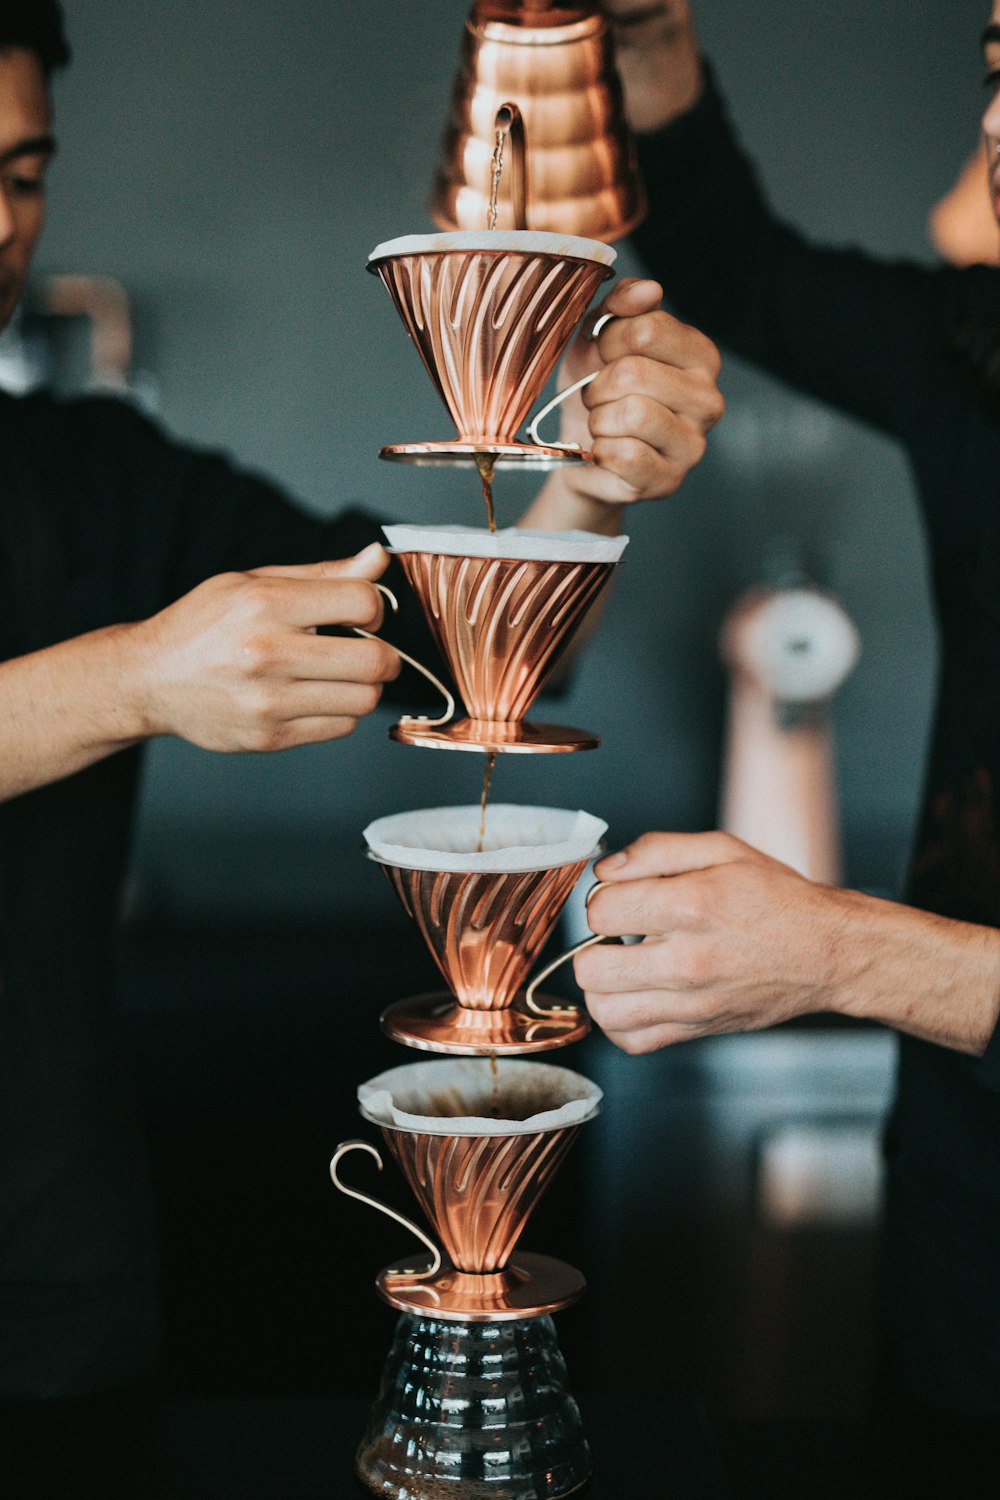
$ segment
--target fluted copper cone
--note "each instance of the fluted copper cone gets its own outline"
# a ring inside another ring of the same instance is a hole
[[[454,420],[462,444],[509,445],[550,376],[601,281],[610,274],[607,264],[543,251],[482,248],[426,250],[375,257],[369,264],[384,282],[437,389]]]
[[[479,0],[468,20],[431,203],[432,218],[445,229],[479,229],[488,225],[497,112],[504,104],[515,103],[524,119],[526,228],[582,235],[610,241],[624,236],[644,218],[646,201],[633,142],[624,119],[621,88],[615,68],[610,28],[595,4],[528,4],[521,0]],[[518,227],[508,179],[501,175],[497,227]]]
[[[586,614],[610,578],[613,563],[598,562],[490,559],[416,552],[398,554],[471,718],[493,723],[521,720]]]
[[[408,914],[414,919],[446,981],[461,1006],[477,1011],[499,1011],[511,1006],[555,924],[575,884],[586,865],[586,860],[548,869],[503,873],[442,872],[381,866]]]
[[[580,1127],[575,1125],[546,1132],[505,1136],[430,1135],[383,1128],[383,1134],[453,1265],[463,1272],[483,1274],[504,1269],[531,1214],[574,1141]]]

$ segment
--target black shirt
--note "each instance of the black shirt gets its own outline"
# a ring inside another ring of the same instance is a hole
[[[4,1326],[41,1286],[94,1286],[148,1257],[153,1238],[143,1155],[135,1127],[111,1001],[119,902],[129,847],[141,754],[137,747],[105,759],[78,774],[0,804],[0,1304],[0,1394],[20,1391]],[[125,403],[103,398],[60,403],[45,395],[16,399],[0,394],[0,659],[20,656],[99,627],[148,617],[204,579],[222,571],[348,556],[379,536],[376,522],[355,512],[325,523],[295,508],[271,485],[238,471],[222,458],[175,444]],[[415,646],[412,618],[390,635],[426,659],[428,635]],[[45,1371],[43,1395],[61,1392],[58,1368]]]
[[[967,355],[971,332],[1000,330],[1000,272],[980,267],[961,270],[882,262],[861,252],[815,247],[773,215],[727,121],[713,82],[693,111],[639,144],[653,211],[634,240],[681,316],[777,377],[900,440],[909,457],[929,541],[935,605],[941,640],[941,668],[924,808],[908,892],[911,903],[953,918],[1000,926],[1000,426]],[[1000,1038],[996,1033],[982,1061],[902,1036],[897,1096],[888,1137],[888,1303],[896,1378],[906,1389],[930,1403],[969,1412],[1000,1413]]]

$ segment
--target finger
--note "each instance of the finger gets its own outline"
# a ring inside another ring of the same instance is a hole
[[[604,857],[595,867],[595,878],[604,881],[630,880],[650,876],[677,875],[691,870],[704,869],[746,858],[761,858],[757,851],[730,835],[720,832],[690,834],[653,832],[644,835],[622,850]]]
[[[660,307],[663,299],[663,289],[659,283],[650,278],[620,278],[610,291],[588,314],[581,326],[581,335],[588,339],[592,338],[594,326],[607,314],[614,318],[629,318],[654,311]]]
[[[382,597],[369,581],[350,577],[292,576],[274,573],[263,575],[246,575],[243,603],[250,616],[271,623],[278,622],[305,629],[321,625],[359,626],[373,631],[381,625],[383,616]]]
[[[703,892],[704,872],[696,871],[667,878],[661,876],[626,880],[608,885],[587,902],[587,919],[593,933],[611,937],[622,937],[632,935],[663,935],[675,932],[702,932],[711,921],[711,903],[708,893]]]
[[[335,560],[327,560],[301,565],[273,565],[250,570],[250,577],[282,577],[296,579],[312,579],[357,577],[375,580],[384,573],[391,559],[386,549],[377,542],[373,542],[351,558]]]
[[[604,405],[631,398],[644,400],[694,422],[706,432],[720,420],[725,408],[724,400],[715,382],[702,370],[682,369],[643,355],[629,354],[606,365],[581,393],[581,399],[590,412],[592,432],[594,413]]]
[[[381,698],[382,688],[380,684],[348,681],[326,682],[294,682],[283,688],[275,703],[275,714],[285,722],[303,719],[345,717],[360,719],[373,712]]]
[[[597,342],[600,354],[605,363],[630,355],[638,355],[684,369],[702,371],[715,381],[721,371],[721,359],[715,345],[704,334],[662,310],[658,309],[627,317],[616,318],[602,329]]]
[[[604,330],[596,342],[593,337],[594,329],[601,319],[609,315],[614,319],[629,318],[652,311],[660,306],[663,294],[659,283],[648,279],[624,278],[617,282],[611,292],[586,315],[566,355],[559,380],[561,387],[570,384],[587,373],[599,368],[604,357],[601,341]]]
[[[673,1001],[673,996],[665,997],[660,991],[636,991],[609,996],[589,991],[585,993],[588,1014],[602,1030],[622,1035],[646,1031],[656,1027],[667,1026],[691,1035],[702,1029],[710,1029],[711,1022],[706,1021],[704,1013],[692,1008],[686,1011],[682,1005],[664,1004],[664,1000]]]
[[[289,651],[282,664],[285,675],[301,680],[379,684],[394,680],[400,673],[402,662],[397,650],[385,641],[358,638],[296,635]]]
[[[267,733],[266,739],[254,747],[268,752],[278,751],[345,738],[357,728],[357,719],[351,716],[336,715],[298,718],[276,725]]]
[[[669,1023],[625,1032],[602,1028],[606,1037],[621,1050],[630,1055],[644,1055],[674,1045],[692,1040],[706,1034],[703,1028],[695,1026],[690,1027]]]
[[[699,425],[694,424],[646,396],[630,395],[599,405],[590,415],[590,428],[594,442],[601,438],[629,440],[644,445],[648,452],[635,451],[630,463],[625,450],[618,458],[618,462],[628,462],[627,473],[615,470],[637,488],[644,488],[658,477],[660,463],[664,461],[669,465],[680,465],[686,470],[701,460],[706,446],[705,436]]]
[[[606,486],[600,497],[625,502],[666,496],[676,492],[691,466],[683,457],[664,454],[635,437],[596,437],[590,445],[599,473],[604,476]],[[596,474],[588,473],[579,486],[597,497]]]
[[[637,991],[672,991],[669,954],[664,951],[670,943],[654,939],[631,945],[595,945],[577,954],[572,962],[577,985],[587,993],[621,996]],[[688,985],[678,985],[678,992],[688,989]]]

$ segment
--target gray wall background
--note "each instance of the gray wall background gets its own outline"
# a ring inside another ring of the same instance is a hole
[[[182,0],[155,8],[124,0],[66,0],[76,63],[56,87],[60,151],[40,269],[119,276],[137,299],[140,365],[156,373],[162,419],[182,438],[228,450],[327,514],[358,500],[392,519],[482,522],[476,477],[379,464],[381,443],[449,434],[449,424],[382,289],[362,269],[376,241],[430,228],[425,202],[467,7],[461,2]],[[632,543],[602,630],[555,717],[603,732],[599,753],[536,761],[508,756],[495,777],[496,798],[582,806],[608,819],[615,842],[649,827],[705,828],[714,822],[725,685],[714,647],[719,620],[737,592],[755,581],[772,538],[789,537],[820,581],[836,590],[862,631],[863,662],[836,702],[836,725],[849,881],[894,892],[899,886],[923,763],[934,654],[919,530],[904,463],[889,444],[796,398],[728,360],[723,381],[730,409],[706,460],[679,496],[629,516]],[[854,0],[808,8],[800,0],[702,1],[700,30],[778,207],[816,237],[925,259],[924,218],[976,141],[983,0]],[[402,807],[475,799],[482,769],[478,758],[411,751],[386,741],[390,712],[381,710],[352,741],[278,756],[219,757],[168,741],[151,750],[136,855],[137,886],[150,901],[181,912],[359,916],[382,905],[386,892],[357,856],[367,820]],[[525,479],[498,481],[500,519],[512,522],[531,491]]]

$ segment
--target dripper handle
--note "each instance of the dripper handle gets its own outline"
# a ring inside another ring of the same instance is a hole
[[[535,1004],[534,995],[538,986],[564,963],[591,946],[608,942],[620,942],[620,939],[604,935],[594,935],[577,944],[562,954],[532,979],[525,991],[524,1001],[527,1009],[537,1017],[546,1017],[564,1015],[568,1013],[579,1013],[581,1006],[562,1006],[543,1008]],[[595,894],[610,882],[598,881],[588,891],[585,900],[585,906],[589,906],[590,901]]]
[[[448,723],[454,716],[456,708],[455,699],[448,689],[432,672],[391,642],[384,642],[392,647],[402,660],[415,669],[441,693],[446,702],[446,710],[442,717],[432,719],[425,715],[412,716],[406,715],[402,716],[399,722],[405,724],[421,724],[429,728],[438,727]],[[393,613],[398,613],[398,601],[392,591],[386,585],[376,582],[372,586],[385,597]],[[383,640],[381,637],[360,627],[352,627],[355,634],[368,640]]]
[[[332,1181],[341,1192],[377,1210],[403,1226],[416,1236],[432,1252],[432,1265],[424,1270],[405,1269],[398,1273],[418,1279],[431,1278],[439,1271],[443,1258],[440,1250],[428,1236],[415,1224],[386,1205],[360,1191],[347,1186],[339,1177],[337,1169],[342,1157],[355,1150],[364,1150],[374,1157],[380,1172],[384,1165],[380,1154],[374,1146],[362,1139],[351,1139],[340,1144],[332,1157],[329,1168]]]
[[[569,451],[579,451],[580,444],[570,443],[547,442],[538,434],[538,426],[548,415],[567,399],[593,382],[601,371],[597,370],[588,374],[556,394],[532,419],[526,429],[526,434],[531,443],[538,446],[562,449]],[[591,340],[595,339],[607,323],[614,320],[614,314],[606,313],[597,319],[590,335]]]

